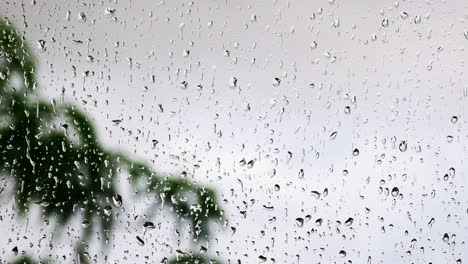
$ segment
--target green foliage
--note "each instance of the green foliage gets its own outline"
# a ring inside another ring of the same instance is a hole
[[[221,264],[221,262],[220,261],[215,259],[211,259],[201,254],[186,253],[172,259],[167,263],[170,264]]]
[[[131,178],[131,182],[140,194],[154,195],[154,207],[163,203],[177,218],[179,222],[188,222],[192,228],[191,235],[196,240],[208,238],[209,221],[222,220],[223,215],[217,201],[215,191],[180,178],[171,178],[159,176],[144,162],[133,159],[124,154],[108,150],[99,142],[95,128],[89,117],[75,105],[42,101],[36,91],[36,68],[34,58],[26,42],[8,21],[0,21],[0,172],[10,177],[14,183],[15,197],[17,208],[22,215],[26,214],[31,206],[41,206],[44,216],[57,218],[59,225],[64,225],[77,214],[81,213],[84,224],[89,222],[89,226],[83,225],[83,240],[88,240],[93,226],[97,226],[107,241],[113,229],[113,217],[111,211],[120,205],[112,205],[112,200],[118,193],[116,182],[122,170],[127,171]],[[26,258],[22,258],[28,263],[33,263]],[[187,263],[178,261],[170,263]],[[209,263],[207,262],[189,262],[193,263]]]
[[[16,260],[11,263],[14,264],[47,264],[48,262],[41,261],[37,261],[30,257],[26,256],[23,256],[16,259]]]

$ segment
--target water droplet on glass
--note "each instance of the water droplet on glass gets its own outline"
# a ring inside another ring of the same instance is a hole
[[[143,239],[138,236],[136,236],[137,242],[140,246],[144,246],[145,243]]]
[[[339,256],[342,257],[346,257],[347,254],[345,250],[340,250],[339,252]]]
[[[388,27],[389,26],[389,22],[388,18],[384,18],[382,21],[382,23],[381,23],[383,27]]]
[[[38,40],[37,43],[38,50],[41,52],[45,52],[46,50],[46,42],[43,40]]]
[[[448,173],[447,175],[446,173],[443,178],[444,181],[448,181],[449,177]]]
[[[451,178],[454,178],[455,176],[455,168],[451,167],[450,169],[449,167],[449,173],[448,173]]]
[[[393,187],[391,191],[391,195],[394,197],[397,197],[399,193],[399,191],[398,187]]]
[[[114,15],[116,11],[116,9],[114,8],[107,7],[104,11],[104,15],[108,17],[110,17],[114,16]]]
[[[337,132],[335,131],[331,133],[330,138],[332,140],[334,140],[336,138],[337,134]]]
[[[403,152],[407,151],[407,146],[408,148],[407,143],[407,142],[408,141],[404,140],[399,144],[399,149],[402,153]]]
[[[275,77],[273,81],[273,86],[278,87],[281,83],[281,79],[280,79],[276,77]]]
[[[321,195],[320,192],[316,191],[311,191],[311,195],[317,199],[319,199]]]
[[[19,251],[17,246],[16,246],[14,247],[13,247],[12,251],[15,256],[17,256]]]
[[[252,22],[256,22],[257,20],[257,16],[254,14],[252,14],[250,18],[251,23]]]
[[[200,252],[202,253],[206,253],[208,250],[206,247],[202,246],[200,246]]]
[[[347,226],[351,226],[353,224],[354,220],[351,216],[350,218],[349,218],[345,221],[345,225]]]
[[[313,49],[317,48],[317,43],[318,42],[314,41],[310,44],[310,48]]]
[[[112,198],[114,206],[118,207],[117,208],[121,207],[122,203],[122,199],[121,195],[117,194],[112,197]]]
[[[108,205],[108,206],[105,207],[104,210],[105,215],[110,216],[112,212],[112,207]]]
[[[333,27],[336,28],[338,28],[340,25],[340,20],[338,19],[334,19],[333,23]]]
[[[431,228],[432,228],[433,223],[434,225],[435,219],[433,218],[432,217],[428,223],[428,227]]]
[[[229,81],[229,86],[232,88],[236,88],[238,84],[238,79],[235,77],[231,77]]]
[[[304,170],[302,169],[301,168],[298,174],[299,179],[303,179],[304,177]]]
[[[296,223],[298,227],[303,227],[304,223],[304,219],[302,218],[296,218]]]
[[[348,115],[351,113],[351,107],[350,106],[346,106],[344,109],[344,113]]]
[[[321,226],[323,222],[323,219],[322,218],[318,218],[315,222],[316,226]]]
[[[453,141],[453,136],[449,135],[446,137],[447,142],[450,143]]]
[[[155,226],[153,222],[146,221],[143,225],[144,228],[148,230],[156,229],[155,228]]]
[[[90,224],[90,222],[89,221],[85,219],[86,220],[81,221],[83,222],[81,223],[84,228],[87,228]]]
[[[78,21],[82,23],[86,22],[87,18],[84,12],[79,12],[78,15]]]
[[[444,242],[448,242],[449,241],[449,237],[448,233],[446,233],[442,236],[444,237],[442,238]]]
[[[274,186],[274,190],[276,191],[280,191],[280,185],[276,184]]]
[[[451,118],[451,122],[452,124],[456,124],[458,121],[458,116],[452,116]]]
[[[353,156],[358,156],[360,152],[358,148],[355,148],[353,151]]]

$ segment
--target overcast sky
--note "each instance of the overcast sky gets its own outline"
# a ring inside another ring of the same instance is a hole
[[[43,96],[76,103],[93,117],[102,140],[112,149],[125,151],[152,163],[159,173],[175,175],[188,170],[190,179],[216,187],[228,220],[226,227],[214,226],[214,236],[208,247],[210,253],[232,263],[257,263],[261,254],[280,263],[366,263],[370,257],[372,263],[455,263],[459,259],[468,262],[468,194],[466,190],[468,127],[468,76],[466,72],[468,37],[468,3],[464,1],[326,1],[248,1],[244,0],[164,1],[41,1],[0,1],[0,13],[18,26],[38,56],[40,87]],[[171,214],[159,214],[156,221],[162,225],[151,234],[144,234],[148,243],[141,248],[134,238],[143,232],[133,219],[149,201],[139,200],[124,205],[112,244],[106,253],[109,263],[129,263],[156,262],[190,246],[187,241],[178,246]],[[28,225],[14,214],[13,202],[2,193],[0,231],[5,238],[0,240],[2,260],[11,259],[14,244],[43,258],[51,253],[44,242],[38,242],[45,233],[50,242],[51,228],[46,227],[33,209]],[[79,234],[79,221],[74,221],[54,243],[54,256],[70,251],[71,240]],[[90,251],[103,261],[99,241],[94,241]],[[127,202],[134,200],[131,190],[121,190]],[[452,166],[457,173],[446,181],[442,178]],[[255,161],[253,167],[241,166],[242,159]],[[407,142],[407,151],[400,151],[402,141]],[[45,50],[37,47],[40,40],[45,41]],[[392,196],[391,189],[398,187],[399,195]],[[354,220],[350,227],[344,223],[351,216]],[[307,219],[301,228],[296,218]],[[112,124],[115,119],[123,120],[118,127]],[[125,189],[126,175],[122,175],[122,185]],[[448,242],[442,239],[446,232],[450,238]],[[317,200],[312,191],[322,193]],[[155,149],[153,139],[160,141]],[[315,221],[321,218],[321,227]],[[245,219],[240,212],[246,210]]]

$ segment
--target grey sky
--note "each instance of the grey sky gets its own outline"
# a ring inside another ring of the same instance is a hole
[[[20,1],[1,0],[0,13],[16,24],[34,47],[40,63],[40,82],[44,96],[60,99],[63,87],[65,100],[74,101],[93,116],[103,140],[112,148],[124,150],[153,162],[156,169],[165,174],[177,174],[185,170],[196,180],[218,188],[229,221],[226,228],[219,226],[208,248],[211,253],[231,262],[256,263],[260,255],[276,259],[277,263],[366,263],[370,255],[373,263],[456,263],[457,258],[467,262],[468,195],[466,191],[467,124],[468,76],[466,70],[468,35],[468,4],[464,1],[306,1],[139,1],[24,1],[24,11]],[[145,254],[154,263],[178,248],[171,217],[165,213],[157,218],[162,227],[146,237],[151,242],[141,248],[133,238],[142,231],[132,218],[144,212],[136,201],[124,207],[108,258],[110,263],[143,263]],[[2,256],[11,256],[11,239],[41,256],[49,254],[46,247],[35,247],[46,230],[27,229],[12,211],[13,202],[3,198],[0,223]],[[64,234],[54,250],[69,252],[70,237]],[[378,193],[380,188],[399,188],[402,198]],[[299,228],[296,219],[310,214],[312,219]],[[243,158],[256,161],[251,169],[238,163]],[[443,180],[450,167],[456,168],[455,177]],[[45,40],[46,51],[37,50],[37,40]],[[401,152],[398,145],[407,140],[409,150]],[[91,251],[102,256],[97,240]],[[106,15],[105,8],[115,8],[114,16]],[[350,216],[355,220],[350,227],[343,224]],[[76,221],[69,226],[71,234],[78,235],[72,228],[80,224]],[[310,191],[319,191],[322,196],[316,200]],[[113,119],[123,119],[120,126],[112,125]],[[131,190],[126,190],[124,198],[132,200]],[[450,234],[449,244],[442,240],[444,233]],[[237,87],[230,87],[231,78],[237,78]],[[154,149],[151,139],[157,139],[160,143]],[[435,222],[430,229],[427,224],[433,216]],[[458,123],[450,122],[453,115],[458,116]],[[38,227],[42,221],[29,217]],[[346,250],[346,258],[339,255],[339,250]],[[320,227],[315,223],[318,218],[324,219]],[[354,148],[359,148],[359,156],[353,156]],[[266,210],[262,205],[273,206],[275,210]],[[189,83],[185,89],[180,86],[183,81]],[[282,81],[274,86],[274,77]],[[303,168],[304,178],[297,176]],[[23,27],[23,14],[28,27]],[[87,18],[78,18],[81,11]],[[245,219],[240,212],[248,211]],[[84,78],[85,70],[92,73]],[[231,226],[238,230],[232,235]],[[336,131],[336,139],[329,138]]]

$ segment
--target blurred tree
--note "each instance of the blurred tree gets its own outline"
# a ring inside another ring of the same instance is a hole
[[[216,199],[215,191],[181,178],[172,178],[159,176],[144,162],[132,159],[125,154],[108,150],[99,142],[95,128],[89,117],[77,107],[71,104],[59,104],[42,100],[37,92],[36,69],[34,57],[25,40],[9,22],[0,20],[0,172],[11,178],[14,185],[16,206],[20,214],[24,216],[31,206],[41,206],[45,218],[54,217],[59,227],[69,222],[72,217],[82,216],[82,231],[81,240],[85,243],[89,241],[93,227],[97,228],[107,244],[113,230],[114,217],[112,211],[122,205],[122,199],[116,187],[118,176],[122,170],[129,174],[133,187],[141,194],[154,195],[155,200],[153,206],[163,203],[175,214],[178,220],[188,222],[191,228],[190,234],[196,243],[208,238],[209,222],[223,219],[223,215]],[[198,254],[183,254],[172,259],[169,263],[211,263],[208,257]],[[77,249],[81,264],[89,261],[83,243],[78,243]],[[15,263],[33,263],[33,259],[22,255]]]

